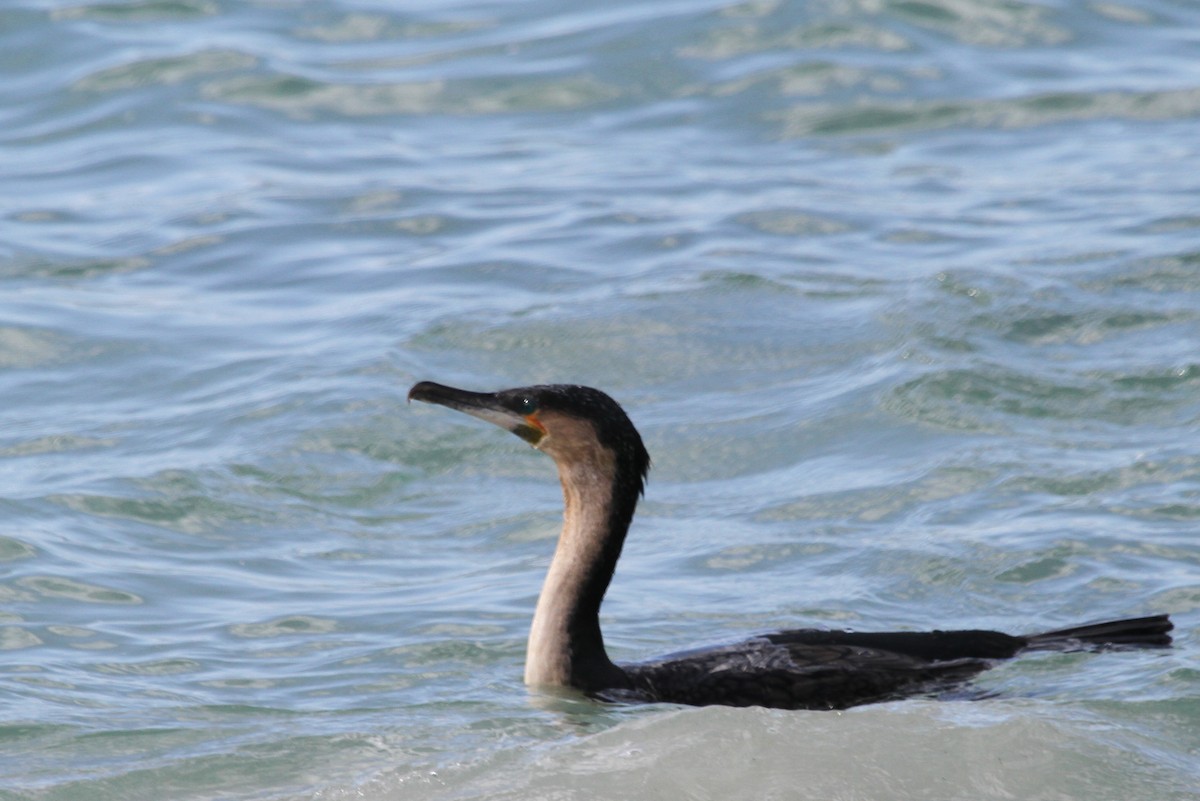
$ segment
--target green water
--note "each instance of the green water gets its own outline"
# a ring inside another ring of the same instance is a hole
[[[1200,661],[1195,644],[1200,593],[1200,193],[1200,9],[1193,3],[485,3],[71,2],[16,0],[0,12],[0,566],[0,799],[501,799],[505,798],[1188,799],[1200,795]],[[914,700],[832,714],[723,709],[615,708],[527,693],[521,682],[525,632],[562,512],[551,462],[496,429],[403,398],[423,378],[483,390],[552,380],[598,385],[623,402],[655,458],[650,482],[603,613],[613,656],[635,659],[778,627],[1042,629],[1105,617],[1172,612],[1179,637],[1170,652],[1031,656],[981,676],[982,702]]]

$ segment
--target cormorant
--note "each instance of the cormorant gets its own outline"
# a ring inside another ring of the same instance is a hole
[[[679,653],[643,663],[616,665],[606,654],[598,619],[601,603],[612,576],[651,461],[640,436],[621,406],[602,391],[578,385],[540,385],[479,394],[426,381],[413,386],[407,398],[449,407],[496,424],[553,457],[557,467],[565,500],[564,525],[536,607],[529,638],[524,678],[527,685],[570,687],[602,700],[811,709],[835,709],[951,689],[998,661],[1028,650],[1095,650],[1113,647],[1169,646],[1172,626],[1167,614],[1106,622],[1023,636],[983,630],[872,633],[804,629],[762,634],[738,643]]]

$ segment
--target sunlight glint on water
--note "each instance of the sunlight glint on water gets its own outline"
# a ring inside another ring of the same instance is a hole
[[[445,4],[428,9],[332,0],[304,4],[19,0],[0,9],[0,312],[0,509],[0,797],[5,799],[992,798],[1184,799],[1196,797],[1200,478],[1200,283],[1197,10],[1187,3],[805,3]],[[529,694],[520,683],[525,633],[562,512],[552,463],[490,427],[403,403],[407,387],[423,378],[482,390],[554,380],[596,384],[625,404],[655,458],[649,485],[603,614],[609,649],[630,660],[782,626],[1039,629],[1105,617],[1171,611],[1180,637],[1171,652],[1039,656],[998,667],[975,684],[990,700],[886,704],[833,714],[718,709],[616,708]]]

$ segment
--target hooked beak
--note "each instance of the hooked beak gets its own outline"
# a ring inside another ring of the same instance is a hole
[[[491,423],[515,434],[536,447],[546,434],[546,430],[537,419],[536,414],[523,415],[508,408],[502,404],[498,393],[478,393],[438,384],[433,382],[423,381],[413,386],[407,396],[408,401],[416,400],[439,405],[465,413]]]

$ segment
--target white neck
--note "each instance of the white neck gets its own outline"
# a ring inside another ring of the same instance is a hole
[[[591,458],[567,462],[557,459],[564,496],[564,524],[537,605],[528,643],[524,681],[531,685],[586,686],[595,678],[616,670],[605,653],[598,622],[599,605],[615,567],[616,555],[604,547],[611,536],[609,514],[613,488],[613,463],[610,453],[599,459],[594,452]]]

